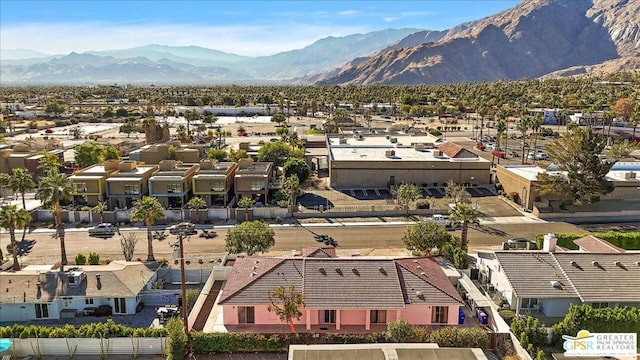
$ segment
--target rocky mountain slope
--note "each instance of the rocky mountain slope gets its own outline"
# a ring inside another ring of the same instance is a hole
[[[316,76],[318,84],[408,84],[443,83],[505,79],[533,78],[553,73],[557,75],[578,73],[601,69],[625,70],[636,68],[640,54],[640,1],[634,0],[524,0],[519,5],[490,17],[456,27],[448,31],[436,42],[427,42],[419,45],[406,47],[392,47],[367,59],[321,76]]]

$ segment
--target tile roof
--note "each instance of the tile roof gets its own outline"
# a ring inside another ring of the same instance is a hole
[[[455,304],[462,303],[462,299],[437,263],[428,258],[418,258],[388,259],[361,257],[315,257],[320,254],[328,255],[324,249],[306,249],[305,253],[312,257],[272,258],[264,257],[238,258],[222,292],[220,304],[248,305],[253,304],[269,304],[269,293],[276,287],[293,285],[304,294],[307,308],[326,309],[400,309],[411,303]],[[417,265],[421,265],[422,271],[418,271]],[[417,291],[423,292],[419,297]]]
[[[478,158],[477,155],[470,151],[465,149],[459,145],[452,142],[446,142],[446,143],[439,145],[438,148],[440,150],[446,155],[451,158]]]
[[[306,258],[304,268],[304,293],[307,308],[330,309],[396,309],[404,307],[403,293],[395,264],[392,260],[382,260],[374,259]]]
[[[608,242],[595,237],[591,235],[589,235],[572,241],[581,248],[580,249],[587,252],[596,253],[625,253],[625,250],[612,244]]]
[[[17,272],[0,272],[0,289],[2,289],[2,295],[0,302],[49,302],[61,297],[135,297],[153,277],[156,271],[150,269],[144,264],[136,262],[115,261],[107,265],[99,265],[77,266],[79,270],[84,272],[86,279],[76,286],[71,286],[67,279],[67,272],[61,272],[57,270],[47,271],[34,271],[24,270]],[[37,285],[39,281],[41,285],[39,290]],[[96,274],[100,275],[98,280]]]
[[[640,253],[604,254],[570,252],[553,254],[576,290],[580,298],[584,302],[640,302]],[[597,266],[592,263],[597,261]],[[575,262],[574,266],[571,261]]]
[[[321,248],[312,247],[308,248],[303,248],[301,256],[304,257],[330,257],[334,258],[336,257],[336,253],[335,248],[331,247],[332,248]]]
[[[572,297],[579,298],[584,302],[638,302],[640,298],[640,286],[638,286],[640,277],[640,253],[595,253],[571,252],[549,253],[523,251],[495,252],[506,276],[517,296],[522,297],[545,298]],[[562,287],[557,289],[551,285],[551,281],[559,281]]]
[[[521,251],[510,251],[506,252],[496,252],[496,256],[508,280],[517,296],[523,298],[577,298],[578,295],[568,279],[555,259],[552,253]],[[555,287],[550,284],[554,281],[558,281],[562,287]]]
[[[409,296],[410,303],[421,303],[427,301],[431,303],[435,300],[439,303],[465,303],[449,279],[446,277],[438,264],[430,258],[421,257],[417,258],[396,259],[395,261],[402,277],[406,294]],[[421,291],[423,296],[416,296],[416,291]]]

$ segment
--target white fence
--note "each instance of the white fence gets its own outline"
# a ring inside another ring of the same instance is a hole
[[[166,338],[153,338],[129,337],[127,338],[43,338],[11,339],[13,343],[10,352],[14,357],[27,356],[35,356],[38,358],[41,356],[66,356],[70,358],[77,355],[89,355],[98,358],[108,355],[129,355],[135,358],[139,355],[163,355],[166,345]]]

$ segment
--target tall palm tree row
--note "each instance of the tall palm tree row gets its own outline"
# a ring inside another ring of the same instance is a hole
[[[20,265],[18,261],[18,248],[15,236],[15,228],[24,228],[30,222],[31,218],[29,212],[24,209],[20,209],[18,210],[16,205],[6,205],[1,207],[0,208],[0,227],[7,229],[9,233],[12,250],[13,262],[13,270],[20,271]]]
[[[55,170],[51,170],[45,177],[41,179],[39,186],[36,192],[36,198],[42,201],[46,205],[52,206],[54,213],[54,221],[56,229],[56,236],[60,239],[61,261],[61,265],[67,265],[67,261],[65,243],[65,236],[64,225],[62,221],[60,201],[64,201],[71,200],[73,196],[73,189],[70,184],[66,175],[58,172]]]
[[[131,221],[143,221],[147,228],[147,234],[148,248],[147,261],[156,261],[153,252],[153,245],[152,243],[153,239],[151,227],[155,221],[165,218],[165,210],[161,203],[156,198],[148,196],[144,196],[139,200],[135,202],[131,212]]]

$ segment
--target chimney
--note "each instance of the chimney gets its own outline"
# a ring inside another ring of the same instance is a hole
[[[543,251],[546,252],[555,252],[556,250],[557,238],[555,234],[553,233],[549,233],[543,236]]]

